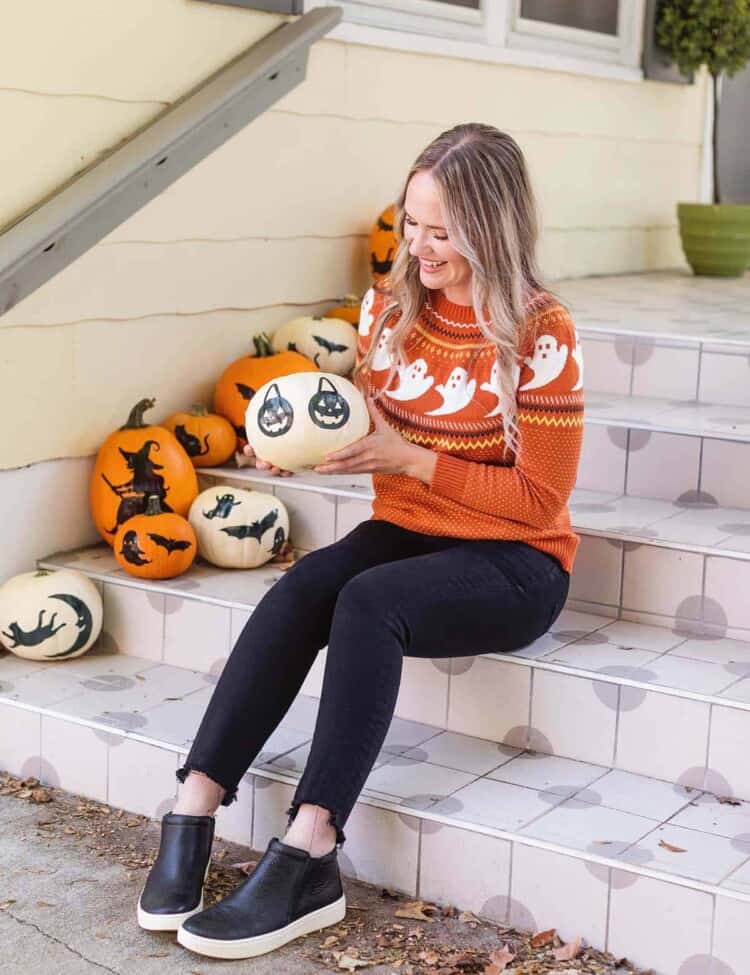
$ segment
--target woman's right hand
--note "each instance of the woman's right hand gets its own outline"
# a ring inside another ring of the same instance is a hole
[[[283,469],[273,465],[268,462],[263,460],[256,455],[250,444],[243,445],[243,452],[246,456],[255,458],[255,465],[257,469],[268,469],[272,475],[291,476],[294,472]]]

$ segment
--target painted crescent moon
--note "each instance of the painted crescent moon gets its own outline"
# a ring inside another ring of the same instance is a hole
[[[68,649],[58,653],[46,655],[47,659],[65,657],[74,653],[82,648],[91,636],[93,621],[91,613],[85,602],[72,594],[51,594],[49,598],[56,598],[68,604],[77,614],[76,626],[80,631],[73,645]]]

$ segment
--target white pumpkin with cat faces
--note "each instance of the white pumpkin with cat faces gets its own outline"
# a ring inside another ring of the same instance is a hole
[[[369,433],[370,417],[364,397],[348,379],[331,373],[309,372],[278,377],[259,387],[247,408],[245,422],[248,441],[256,456],[282,469],[293,471],[308,470],[323,462],[326,454],[341,449]]]

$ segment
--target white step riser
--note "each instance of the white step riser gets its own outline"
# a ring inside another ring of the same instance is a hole
[[[585,427],[576,487],[587,490],[616,492],[635,497],[657,498],[683,505],[700,502],[705,504],[750,509],[750,443],[719,439],[588,423]]]
[[[668,541],[641,544],[582,533],[573,571],[569,605],[593,613],[661,626],[675,626],[681,631],[750,641],[750,611],[745,594],[750,590],[750,561],[669,548]],[[252,484],[245,481],[201,475],[202,483],[222,483],[274,492],[289,509],[293,545],[305,550],[312,550],[332,543],[371,515],[371,503],[359,499],[294,488],[290,477],[283,486],[274,483]],[[725,537],[727,533],[721,524],[706,530],[706,543]],[[603,512],[603,526],[608,516]]]
[[[656,336],[639,336],[593,332],[579,326],[579,334],[584,350],[584,389],[591,391],[653,397],[750,407],[750,347],[746,345],[683,341]]]
[[[710,970],[725,975],[737,975],[744,970],[750,901],[694,881],[677,881],[647,868],[619,869],[588,852],[575,856],[553,845],[487,829],[465,828],[360,800],[345,825],[347,840],[339,855],[343,874],[440,904],[449,904],[529,931],[556,927],[565,941],[582,935],[588,943],[665,975],[696,975]],[[37,775],[44,783],[157,819],[172,807],[176,789],[175,770],[185,760],[185,754],[34,711],[0,705],[0,717],[4,732],[12,722],[13,735],[1,734],[0,766],[18,775]],[[250,773],[240,786],[237,802],[217,812],[217,835],[263,850],[272,836],[282,836],[295,785]]]

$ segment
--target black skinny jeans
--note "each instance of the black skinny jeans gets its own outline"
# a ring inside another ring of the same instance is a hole
[[[175,774],[183,782],[191,769],[202,771],[227,790],[221,805],[229,805],[236,797],[238,783],[292,704],[319,650],[328,645],[319,708],[308,760],[287,813],[290,824],[302,802],[313,803],[327,808],[340,846],[345,840],[343,827],[380,751],[391,722],[400,685],[403,655],[446,658],[519,649],[545,633],[563,609],[571,578],[555,558],[520,541],[470,540],[414,532],[380,519],[362,522],[337,542],[304,555],[263,596],[239,636],[216,685],[184,765]]]

